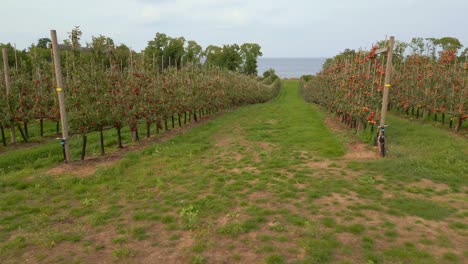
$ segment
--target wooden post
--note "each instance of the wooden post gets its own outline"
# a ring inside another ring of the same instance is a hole
[[[14,47],[15,63],[15,70],[17,74],[18,72],[18,61],[17,54],[16,43],[14,43]]]
[[[390,38],[387,54],[387,60],[385,76],[384,83],[384,91],[383,95],[381,113],[380,126],[382,129],[385,125],[388,106],[388,102],[389,90],[391,86],[390,84],[392,69],[392,61],[394,42],[394,38],[392,35]],[[379,130],[379,137],[382,136],[382,130]],[[379,147],[380,149],[380,145],[379,143]]]
[[[68,130],[68,125],[66,112],[64,92],[61,67],[59,49],[57,39],[57,35],[55,30],[51,30],[51,37],[52,43],[53,57],[55,69],[57,87],[56,90],[58,95],[60,111],[62,131],[62,140],[64,140],[63,145],[64,143],[64,149],[65,161],[67,164],[70,160],[70,152],[68,140],[69,139]]]
[[[6,93],[7,97],[9,96],[11,92],[11,88],[9,70],[8,56],[8,52],[7,48],[3,48],[2,51],[3,60],[4,66],[4,72],[6,89]],[[11,122],[10,127],[11,143],[13,144],[17,143],[16,142],[15,130],[13,122]]]

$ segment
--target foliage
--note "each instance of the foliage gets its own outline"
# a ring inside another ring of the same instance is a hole
[[[263,73],[263,77],[264,79],[269,78],[273,81],[279,79],[279,78],[276,74],[275,70],[271,68],[267,70]]]
[[[395,70],[391,77],[391,96],[389,105],[398,109],[402,112],[416,114],[419,118],[419,110],[427,118],[431,115],[442,115],[442,121],[446,117],[450,120],[458,118],[457,131],[461,127],[463,119],[467,117],[468,102],[466,84],[467,80],[466,73],[467,65],[460,62],[456,55],[456,50],[461,47],[455,38],[431,39],[414,38],[410,44],[396,41],[393,64]],[[384,85],[386,61],[386,55],[376,55],[375,51],[385,43],[381,41],[379,46],[375,46],[369,51],[358,51],[348,50],[326,61],[321,72],[310,80],[303,79],[302,92],[303,97],[308,101],[320,104],[339,115],[352,126],[364,127],[366,122],[374,126],[380,114]],[[412,49],[413,54],[405,55],[405,51],[408,46]],[[443,48],[438,57],[434,56],[440,47]],[[448,124],[452,127],[452,121]]]

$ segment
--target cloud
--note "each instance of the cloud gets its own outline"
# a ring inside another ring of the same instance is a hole
[[[76,25],[80,25],[83,32],[82,42],[90,41],[92,35],[104,35],[112,37],[118,43],[125,43],[136,50],[143,49],[156,32],[162,32],[174,37],[181,36],[195,40],[205,47],[210,44],[218,45],[235,43],[256,42],[262,46],[265,56],[331,56],[346,48],[368,48],[371,43],[393,33],[398,40],[410,41],[412,37],[437,37],[450,36],[457,37],[466,47],[468,39],[466,27],[468,6],[467,0],[447,0],[443,4],[435,0],[395,0],[390,3],[383,0],[356,0],[352,1],[338,0],[170,0],[91,0],[71,1],[49,0],[34,1],[30,0],[2,0],[2,10],[8,10],[0,16],[0,42],[16,42],[19,48],[25,48],[41,37],[50,36],[49,29],[56,29],[60,39],[66,38],[69,31]]]

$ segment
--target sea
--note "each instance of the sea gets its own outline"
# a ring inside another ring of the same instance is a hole
[[[321,70],[322,66],[326,59],[327,58],[265,58],[261,57],[257,59],[258,65],[258,73],[261,77],[265,71],[271,68],[273,68],[278,76],[282,78],[299,78],[304,75],[313,75],[317,73]]]

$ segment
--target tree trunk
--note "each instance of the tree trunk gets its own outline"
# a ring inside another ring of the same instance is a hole
[[[456,125],[456,130],[457,132],[460,131],[462,125],[463,119],[462,120],[462,116],[461,114],[458,118],[457,127]]]
[[[29,138],[29,134],[27,121],[25,121],[24,124],[24,130],[26,138]]]
[[[24,129],[22,129],[20,124],[18,124],[18,128],[22,137],[25,143],[26,142],[27,144],[28,140],[23,130]]]
[[[41,117],[40,122],[40,136],[43,137],[44,135],[43,124],[43,120]]]
[[[104,137],[103,130],[103,126],[100,126],[100,143],[101,155],[105,155]]]
[[[187,122],[187,113],[188,112],[184,111],[184,126]]]
[[[138,142],[140,140],[138,130],[138,126],[136,126],[135,129],[135,140]]]
[[[196,122],[197,122],[197,118],[195,110],[193,114],[194,120]]]
[[[84,160],[85,159],[86,151],[87,139],[87,135],[85,134],[83,134],[82,141],[82,147],[81,156],[81,160]]]
[[[178,114],[178,123],[180,128],[182,125],[181,120],[181,116],[182,115]]]
[[[151,134],[150,133],[151,124],[150,123],[146,123],[146,134],[147,138],[150,138]]]
[[[3,146],[7,146],[6,141],[4,130],[4,128],[2,124],[0,127],[2,138],[2,142]]]
[[[119,127],[117,128],[115,129],[117,129],[118,143],[118,148],[123,148],[122,141],[121,132],[121,128]]]
[[[165,131],[168,131],[168,125],[166,117],[164,120]]]
[[[173,113],[171,117],[172,123],[172,129],[176,128],[175,127],[174,122],[175,124],[174,120],[174,116]]]
[[[444,126],[445,122],[445,113],[442,113],[442,123]]]

